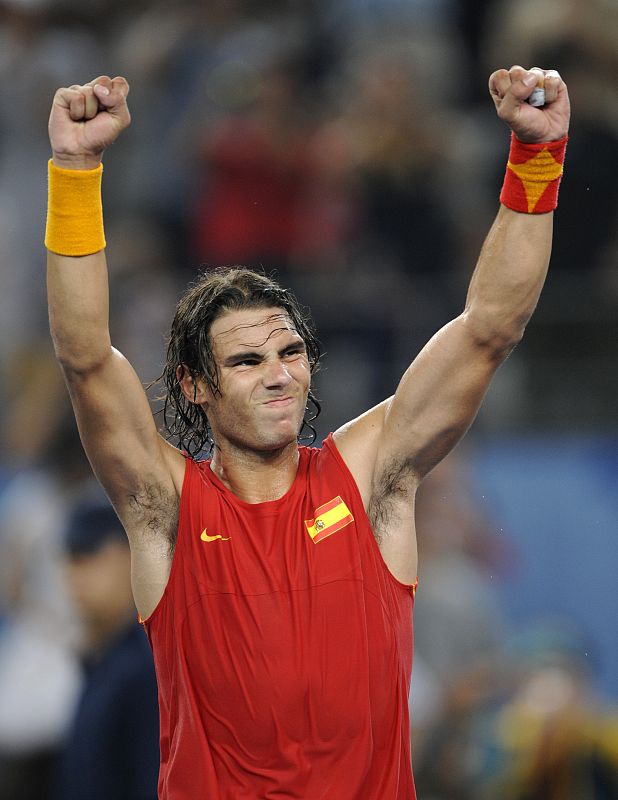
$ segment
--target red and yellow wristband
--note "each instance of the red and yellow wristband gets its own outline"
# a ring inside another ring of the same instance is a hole
[[[60,255],[77,257],[93,254],[105,248],[106,244],[104,232],[101,194],[102,174],[103,168],[102,164],[92,170],[71,170],[58,167],[50,160],[48,166],[48,209],[45,240],[45,246],[52,252]]]
[[[537,214],[550,212],[557,207],[558,193],[562,176],[568,136],[556,141],[534,144],[521,142],[512,134],[508,163],[499,202],[509,208],[522,213]]]

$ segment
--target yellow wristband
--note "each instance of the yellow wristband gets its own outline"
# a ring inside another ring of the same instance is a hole
[[[101,193],[102,174],[103,168],[102,164],[93,170],[72,170],[56,167],[50,159],[48,166],[48,207],[45,243],[47,249],[59,255],[72,256],[84,256],[103,250],[106,244],[104,232]]]

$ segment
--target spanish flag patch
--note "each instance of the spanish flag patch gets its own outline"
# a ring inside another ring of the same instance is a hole
[[[305,525],[310,536],[314,543],[319,542],[340,530],[354,521],[354,518],[340,496],[338,496],[314,510],[315,518],[310,520],[305,520]]]

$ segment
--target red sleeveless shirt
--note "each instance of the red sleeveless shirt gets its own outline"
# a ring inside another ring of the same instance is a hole
[[[161,727],[159,800],[415,800],[411,767],[408,697],[412,664],[412,614],[414,589],[397,581],[384,564],[355,482],[329,435],[322,449],[301,447],[298,473],[289,491],[279,500],[249,505],[232,494],[210,470],[210,462],[187,461],[180,506],[178,535],[169,581],[159,605],[144,624],[154,655],[158,680]]]

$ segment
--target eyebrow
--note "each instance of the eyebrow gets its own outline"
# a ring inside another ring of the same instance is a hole
[[[232,366],[239,361],[248,360],[262,360],[264,355],[254,350],[247,350],[234,353],[230,355],[222,362],[223,366]],[[285,354],[287,350],[301,348],[305,351],[306,347],[304,340],[296,334],[294,334],[294,341],[289,342],[284,346],[278,350],[278,355],[281,356]]]

